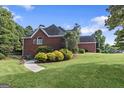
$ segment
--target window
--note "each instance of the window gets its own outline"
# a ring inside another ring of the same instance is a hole
[[[37,45],[42,45],[43,44],[43,40],[40,36],[38,39],[37,37]]]
[[[33,39],[33,43],[35,46],[36,43],[36,39]]]

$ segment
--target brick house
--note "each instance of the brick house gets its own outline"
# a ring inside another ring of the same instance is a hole
[[[23,40],[23,48],[22,55],[25,56],[30,55],[34,55],[36,54],[36,50],[38,47],[43,45],[48,46],[54,49],[59,49],[64,47],[64,41],[63,37],[66,31],[63,28],[59,27],[55,26],[57,25],[51,25],[51,26],[44,28],[40,26],[36,29],[36,30],[32,35],[28,37],[24,37]],[[78,45],[79,45],[79,48],[81,48],[85,49],[90,52],[96,52],[96,42],[94,37],[92,36],[80,36],[80,41]]]

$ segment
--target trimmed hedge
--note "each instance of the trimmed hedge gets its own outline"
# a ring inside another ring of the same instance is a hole
[[[71,59],[73,57],[73,53],[67,49],[60,49],[60,52],[62,52],[64,56],[64,59],[67,60]]]
[[[73,53],[67,49],[61,49],[60,51],[56,50],[52,52],[47,53],[41,52],[40,52],[35,55],[35,60],[36,58],[37,62],[48,62],[46,61],[53,62],[65,60],[68,60],[72,58],[73,57]]]
[[[45,46],[39,46],[37,49],[37,53],[40,52],[49,53],[47,52],[52,52],[54,50],[52,48]]]
[[[53,53],[47,53],[47,57],[49,61],[56,61],[56,55]]]
[[[5,55],[1,53],[0,54],[0,60],[5,58]]]
[[[79,52],[79,48],[76,48],[71,50],[73,53],[78,53]]]
[[[85,49],[83,49],[79,48],[79,53],[85,54],[83,53],[85,53]]]
[[[63,52],[62,54],[60,51],[56,50],[52,53],[54,53],[56,57],[56,61],[62,61],[64,58]]]
[[[41,52],[39,52],[39,53],[35,55],[35,59],[39,61],[44,62],[47,60],[47,55],[45,53]]]

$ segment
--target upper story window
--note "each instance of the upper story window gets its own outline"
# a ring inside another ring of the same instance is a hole
[[[37,38],[37,43],[35,44],[39,45],[42,45],[43,43],[43,39],[40,37]]]

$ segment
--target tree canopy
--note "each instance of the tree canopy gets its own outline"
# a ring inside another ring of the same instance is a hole
[[[21,50],[21,39],[24,35],[25,37],[25,29],[14,21],[13,18],[12,13],[6,9],[5,9],[1,7],[0,8],[0,52],[6,55],[9,53],[12,53],[10,52]]]
[[[124,29],[124,6],[122,5],[113,5],[109,6],[106,10],[107,10],[108,13],[109,11],[109,15],[107,21],[106,19],[106,24],[105,25],[110,29],[108,30],[112,30],[119,26],[123,27]]]
[[[115,40],[116,42],[116,46],[120,47],[118,48],[120,49],[124,49],[124,6],[122,5],[112,5],[108,7],[107,10],[109,13],[108,19],[106,20],[106,24],[105,25],[110,29],[108,30],[112,30],[118,27],[122,29],[118,29],[115,34],[117,36]]]
[[[25,34],[26,36],[30,36],[33,32],[33,29],[30,25],[26,27],[25,30]]]
[[[102,30],[97,30],[97,32],[96,30],[94,34],[93,34],[96,39],[97,43],[97,48],[100,48],[102,52],[103,51],[104,51],[105,40],[105,36],[103,35]]]
[[[66,48],[74,52],[77,52],[78,50],[78,46],[80,35],[80,28],[81,30],[80,25],[76,24],[75,24],[73,29],[72,30],[67,32],[64,37],[65,41],[65,44]]]

